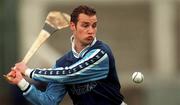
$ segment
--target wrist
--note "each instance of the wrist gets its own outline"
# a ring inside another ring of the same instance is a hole
[[[24,73],[25,76],[31,77],[33,70],[34,69],[27,68]]]
[[[17,85],[22,91],[25,91],[30,85],[24,78],[20,80]]]

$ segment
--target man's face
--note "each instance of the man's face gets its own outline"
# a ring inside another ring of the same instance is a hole
[[[78,21],[76,25],[73,23],[71,23],[71,29],[73,32],[76,42],[81,43],[83,45],[87,45],[91,43],[94,39],[95,35],[96,37],[97,27],[97,19],[96,15],[90,16],[83,14],[79,14]]]

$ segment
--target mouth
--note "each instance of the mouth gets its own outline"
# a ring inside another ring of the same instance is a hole
[[[93,40],[95,38],[93,36],[89,36],[88,35],[87,40]]]

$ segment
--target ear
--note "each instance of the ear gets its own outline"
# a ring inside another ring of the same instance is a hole
[[[74,30],[75,32],[76,26],[74,22],[70,22],[70,28],[73,32]]]

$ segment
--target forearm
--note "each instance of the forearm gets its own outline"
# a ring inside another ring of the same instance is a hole
[[[92,81],[102,79],[107,77],[109,70],[109,60],[108,55],[104,52],[100,50],[99,49],[97,53],[97,51],[92,54],[86,55],[83,59],[68,67],[63,68],[63,67],[48,69],[43,70],[41,69],[33,69],[35,70],[30,69],[26,70],[26,72],[25,74],[31,78],[39,81],[50,82],[54,81],[67,84],[80,83]]]
[[[29,101],[35,105],[58,105],[58,102],[55,100],[54,100],[53,96],[47,95],[38,90],[33,86],[31,86],[31,90],[28,91],[30,92],[24,93],[23,92],[24,97]]]
[[[55,84],[48,85],[47,89],[45,89],[47,90],[43,92],[37,89],[34,85],[30,85],[27,81],[23,80],[22,81],[22,82],[18,84],[18,85],[23,92],[24,97],[29,101],[35,105],[58,105],[60,103],[64,96],[66,92],[65,89],[64,85],[53,83]]]

